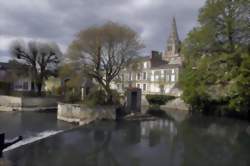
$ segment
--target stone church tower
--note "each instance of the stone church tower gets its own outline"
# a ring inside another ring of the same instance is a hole
[[[171,30],[170,34],[168,38],[165,50],[163,57],[163,60],[167,61],[171,64],[181,64],[181,59],[180,52],[181,42],[180,42],[177,30],[177,27],[175,18],[173,18]]]

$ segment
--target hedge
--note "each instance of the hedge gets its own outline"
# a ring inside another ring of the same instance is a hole
[[[167,102],[176,98],[175,96],[165,95],[146,95],[146,98],[150,105],[165,105]]]

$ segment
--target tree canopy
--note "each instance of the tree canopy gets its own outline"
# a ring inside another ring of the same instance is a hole
[[[185,57],[185,67],[181,76],[181,83],[183,90],[183,98],[187,103],[191,104],[194,109],[199,110],[214,110],[216,109],[211,107],[217,105],[220,109],[222,105],[227,110],[243,110],[241,106],[236,104],[239,98],[244,101],[249,100],[247,95],[239,93],[241,88],[247,88],[247,83],[241,83],[247,80],[248,75],[245,71],[248,69],[246,64],[250,58],[249,51],[250,38],[249,23],[250,22],[249,3],[245,0],[207,0],[205,6],[201,8],[198,20],[200,25],[196,27],[189,33],[182,46],[182,52]],[[249,102],[243,102],[246,104]]]
[[[59,62],[62,54],[57,44],[53,43],[48,43],[32,41],[26,43],[22,41],[14,41],[11,45],[10,50],[11,48],[11,53],[14,60],[19,63],[24,64],[29,67],[30,71],[28,71],[30,75],[30,77],[32,81],[36,87],[38,95],[42,95],[41,94],[42,87],[44,82],[48,77],[49,76],[54,74],[57,68],[57,65]],[[35,87],[32,88],[35,89]]]
[[[130,28],[126,26],[111,22],[109,22],[101,26],[94,26],[80,31],[77,35],[75,39],[71,44],[68,50],[68,59],[73,63],[77,64],[84,72],[88,77],[92,78],[105,90],[107,97],[108,103],[112,102],[112,95],[111,91],[110,84],[115,77],[117,77],[121,70],[128,64],[138,55],[138,51],[143,47],[140,41],[136,32]]]

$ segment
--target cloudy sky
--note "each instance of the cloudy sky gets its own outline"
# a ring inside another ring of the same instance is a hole
[[[170,30],[172,17],[176,17],[179,35],[182,41],[186,36],[187,32],[191,30],[197,23],[197,17],[199,8],[203,6],[206,0],[0,0],[0,61],[7,61],[9,54],[8,50],[10,41],[17,39],[29,40],[33,39],[40,40],[47,40],[57,42],[64,52],[67,48],[68,44],[73,40],[75,34],[80,30],[92,25],[99,25],[109,21],[117,22],[128,25],[138,32],[146,47],[142,52],[142,54],[146,54],[153,50],[163,51]]]

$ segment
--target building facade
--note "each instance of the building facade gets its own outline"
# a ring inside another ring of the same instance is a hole
[[[166,44],[166,47],[164,53],[161,53],[157,51],[152,51],[151,56],[141,57],[137,59],[125,69],[121,72],[119,76],[112,84],[112,88],[117,90],[122,93],[128,87],[137,87],[141,89],[143,94],[170,94],[178,96],[182,93],[178,90],[177,85],[179,78],[180,71],[182,67],[182,62],[183,60],[181,54],[180,56],[180,51],[181,43],[178,36],[176,22],[174,17],[172,24],[172,28]]]
[[[26,75],[20,75],[15,71],[19,70],[17,68],[14,72],[13,66],[8,63],[0,62],[0,83],[7,83],[9,84],[11,89],[9,90],[18,91],[31,91],[32,87],[31,79]],[[11,74],[13,73],[17,74],[14,76]]]

